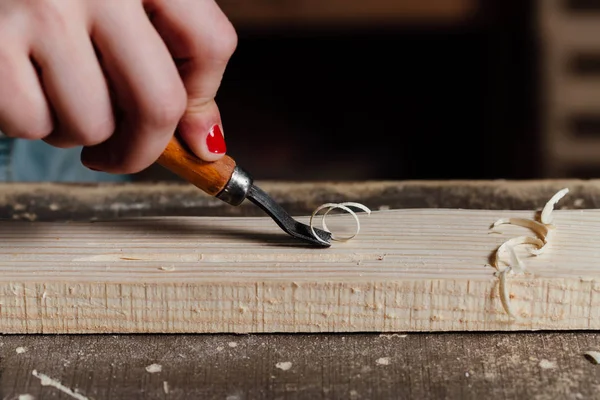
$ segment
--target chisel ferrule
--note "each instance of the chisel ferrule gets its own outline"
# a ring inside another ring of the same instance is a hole
[[[229,180],[223,189],[215,196],[219,199],[231,205],[238,206],[245,200],[253,184],[253,179],[247,171],[236,165]]]

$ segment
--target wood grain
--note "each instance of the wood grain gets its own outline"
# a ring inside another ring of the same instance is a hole
[[[175,135],[169,143],[166,148],[157,161],[161,165],[202,190],[208,194],[214,196],[221,192],[227,184],[231,176],[236,165],[235,161],[228,156],[224,156],[219,160],[215,162],[206,162],[200,159],[190,152],[180,141]]]
[[[599,367],[586,360],[582,352],[599,347],[599,332],[579,332],[514,333],[508,332],[434,334],[426,333],[392,334],[362,333],[358,334],[166,335],[0,335],[0,365],[3,369],[0,390],[3,399],[16,400],[19,395],[29,394],[37,400],[58,399],[73,400],[52,387],[43,385],[31,374],[34,369],[91,399],[168,400],[204,399],[209,400],[237,399],[268,400],[282,399],[305,400],[373,400],[406,399],[437,400],[525,399],[548,400],[596,399],[600,380]],[[148,373],[145,368],[155,362],[163,366],[160,373]],[[291,369],[284,371],[275,367],[278,362],[291,362]],[[14,351],[19,346],[28,350],[20,355]],[[382,357],[389,360],[387,365],[377,363]],[[163,389],[168,382],[168,393]]]
[[[489,266],[490,257],[499,245],[509,238],[531,233],[525,228],[510,226],[496,228],[502,233],[490,233],[489,226],[499,218],[518,217],[533,218],[534,211],[463,210],[455,209],[384,210],[361,216],[362,229],[358,237],[348,243],[336,243],[329,249],[310,249],[283,234],[268,217],[145,218],[85,223],[5,222],[0,228],[0,331],[7,333],[180,332],[239,332],[478,331],[494,330],[599,329],[600,323],[599,271],[596,260],[600,249],[600,210],[555,210],[556,229],[544,254],[524,259],[532,275],[509,277],[509,290],[518,320],[510,321],[500,303],[494,269]],[[354,222],[345,215],[331,217],[330,224],[337,231],[351,228]]]

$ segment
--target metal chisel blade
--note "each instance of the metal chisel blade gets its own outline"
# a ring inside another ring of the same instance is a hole
[[[261,189],[253,184],[248,191],[247,198],[267,213],[277,224],[280,228],[293,237],[297,238],[318,247],[330,247],[331,233],[314,227],[315,232],[324,242],[319,241],[313,234],[309,226],[298,221],[291,217],[280,205]]]

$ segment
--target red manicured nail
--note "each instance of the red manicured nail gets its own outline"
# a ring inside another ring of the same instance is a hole
[[[226,146],[223,134],[219,125],[215,125],[209,132],[206,140],[208,151],[211,153],[222,154],[226,152]]]

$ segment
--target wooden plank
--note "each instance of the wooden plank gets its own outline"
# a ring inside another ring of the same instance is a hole
[[[532,275],[509,277],[511,300],[518,319],[509,320],[498,297],[498,281],[488,263],[496,248],[507,239],[529,233],[525,227],[500,226],[501,234],[490,234],[489,225],[499,218],[518,217],[533,218],[534,211],[414,209],[378,211],[369,216],[363,215],[360,235],[348,243],[336,243],[329,249],[308,249],[281,233],[270,218],[262,217],[145,218],[88,223],[5,222],[0,228],[0,304],[0,331],[9,333],[178,332],[282,332],[447,331],[599,329],[599,271],[596,261],[600,246],[600,210],[555,210],[556,229],[547,250],[540,256],[525,259]],[[348,216],[331,216],[334,229],[348,229],[354,224]]]
[[[424,399],[475,400],[486,399],[521,400],[525,399],[546,400],[597,399],[600,382],[599,367],[586,360],[582,352],[599,348],[600,332],[542,332],[531,334],[505,332],[434,334],[427,333],[393,334],[362,333],[358,334],[164,335],[0,335],[1,399],[15,400],[26,393],[37,399],[73,399],[51,386],[42,386],[40,380],[32,376],[33,369],[90,399],[158,399],[242,399],[262,400],[283,399],[303,400]],[[163,368],[160,373],[148,373],[145,367],[157,363]],[[287,371],[277,367],[277,363],[291,363]],[[27,351],[19,354],[14,350],[21,347]]]
[[[399,335],[372,333],[338,334],[275,334],[241,335],[230,334],[122,335],[0,335],[0,398],[15,399],[27,393],[37,399],[70,398],[51,386],[42,386],[40,380],[31,375],[34,368],[91,399],[175,399],[188,398],[211,399],[268,399],[279,398],[308,399],[378,399],[382,398],[463,399],[500,398],[506,400],[535,399],[595,399],[600,382],[599,368],[582,357],[585,350],[599,350],[600,335],[597,331],[557,332],[412,333]],[[600,205],[600,186],[597,180],[539,181],[519,182],[499,180],[495,181],[417,182],[366,182],[260,183],[262,187],[292,209],[309,212],[324,201],[358,200],[376,209],[381,205],[396,207],[527,209],[541,205],[556,191],[564,187],[572,188],[570,194],[561,200],[560,207],[593,208]],[[153,183],[141,185],[69,185],[31,183],[27,184],[0,184],[0,217],[27,219],[22,214],[29,213],[41,220],[70,218],[83,219],[141,215],[237,215],[254,213],[253,207],[234,208],[202,196],[189,185],[165,185]],[[150,374],[144,368],[154,363],[162,364],[162,372]],[[291,369],[284,371],[276,367],[277,362],[292,362]],[[379,358],[389,358],[389,365],[377,364]],[[164,382],[168,382],[169,394],[164,392]],[[19,355],[15,350],[21,347],[27,350]]]
[[[350,199],[366,204],[373,209],[450,208],[501,210],[525,210],[534,209],[544,203],[557,191],[565,187],[570,188],[570,194],[561,200],[561,207],[579,209],[600,209],[600,180],[565,179],[561,180],[540,180],[518,181],[496,180],[470,181],[466,180],[384,181],[353,181],[287,182],[257,181],[258,185],[266,191],[287,210],[296,215],[310,214],[316,207],[326,202],[338,202]],[[264,212],[248,201],[237,207],[232,207],[223,201],[207,195],[188,183],[182,182],[152,182],[81,184],[33,182],[29,183],[0,183],[0,219],[10,219],[48,221],[82,220],[150,216],[264,216]]]

